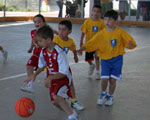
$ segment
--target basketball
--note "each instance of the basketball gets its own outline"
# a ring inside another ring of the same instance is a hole
[[[29,98],[25,97],[21,97],[23,98],[18,99],[15,105],[15,110],[16,112],[19,116],[24,118],[28,117],[32,115],[35,109],[35,105],[33,101]]]

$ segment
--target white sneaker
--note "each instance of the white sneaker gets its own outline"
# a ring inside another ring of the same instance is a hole
[[[78,119],[78,115],[73,109],[73,114],[67,117],[69,118],[66,120],[80,120]]]
[[[6,63],[8,55],[8,53],[9,52],[5,51],[2,53],[3,57],[3,63]]]
[[[23,92],[34,93],[33,87],[27,84],[26,84],[19,89],[23,91]]]
[[[95,67],[94,63],[93,65],[90,65],[88,73],[88,75],[92,75],[94,71]]]
[[[106,99],[105,106],[111,106],[113,103],[113,96],[109,95],[107,95]]]
[[[100,73],[96,73],[95,75],[95,79],[98,80],[100,80]]]
[[[80,104],[79,104],[78,100],[77,102],[73,102],[75,103],[71,102],[71,107],[79,111],[84,110],[84,107]]]
[[[100,96],[97,101],[98,106],[99,105],[103,105],[104,102],[107,95],[106,91],[105,93],[101,92]]]

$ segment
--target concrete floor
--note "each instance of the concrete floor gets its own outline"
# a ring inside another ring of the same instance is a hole
[[[114,104],[112,107],[98,106],[96,105],[96,101],[100,91],[100,81],[94,80],[94,74],[91,79],[87,77],[88,68],[88,64],[84,62],[84,56],[80,57],[79,56],[80,60],[78,64],[74,64],[72,53],[69,53],[69,59],[73,74],[74,81],[77,95],[79,100],[85,107],[85,111],[80,112],[80,120],[150,120],[150,116],[149,112],[150,108],[149,101],[150,103],[150,87],[149,89],[150,81],[149,77],[150,73],[150,38],[150,33],[149,35],[150,28],[122,27],[127,31],[133,36],[137,43],[137,48],[133,51],[128,51],[124,57],[123,80],[117,82],[117,88],[115,94]],[[8,60],[7,64],[2,64],[1,60],[0,62],[0,120],[24,120],[15,114],[14,108],[16,101],[21,97],[30,97],[34,101],[36,105],[36,109],[33,115],[25,120],[66,120],[65,114],[54,107],[51,103],[49,99],[49,94],[48,89],[44,88],[43,74],[40,75],[35,83],[35,93],[31,94],[20,91],[20,87],[23,83],[26,78],[26,63],[28,58],[32,55],[27,53],[27,49],[29,48],[31,40],[30,37],[30,30],[33,29],[33,24],[28,22],[18,22],[14,23],[0,23],[0,43],[9,53]],[[78,47],[81,33],[79,29],[81,25],[75,24],[73,27],[73,32],[71,36],[75,41]],[[51,23],[53,24],[48,23],[55,29],[57,29],[57,24]],[[0,61],[2,57],[0,54]]]

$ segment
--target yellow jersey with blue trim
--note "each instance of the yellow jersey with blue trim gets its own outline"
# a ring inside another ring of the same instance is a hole
[[[118,27],[116,27],[112,32],[108,32],[105,28],[86,43],[83,45],[86,49],[85,51],[89,52],[96,51],[99,53],[97,54],[99,58],[106,60],[110,59],[114,57],[118,57],[117,56],[125,54],[125,48],[132,49],[134,49],[136,47],[136,43],[134,39],[133,39],[131,35],[130,35],[124,30]],[[129,42],[132,42],[132,48],[129,44]]]
[[[59,45],[66,53],[66,55],[69,51],[69,50],[73,51],[76,50],[76,46],[74,40],[71,38],[69,36],[67,41],[61,39],[59,35],[58,35],[54,37],[53,42]]]
[[[89,41],[94,35],[100,31],[105,27],[104,22],[102,19],[99,19],[95,21],[91,18],[88,18],[88,20],[87,18],[81,27],[81,31],[85,34],[86,34],[86,37],[85,42]]]

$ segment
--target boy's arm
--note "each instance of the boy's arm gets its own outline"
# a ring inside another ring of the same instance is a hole
[[[76,64],[78,61],[77,51],[75,49],[74,51],[72,51],[74,56],[74,60]]]
[[[83,44],[83,42],[85,34],[82,32],[80,42],[80,48]]]
[[[122,33],[122,38],[124,42],[124,47],[129,49],[133,49],[137,46],[135,40],[133,39],[131,35],[129,35],[125,30],[123,35]]]

